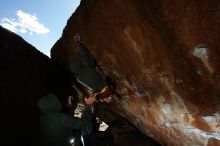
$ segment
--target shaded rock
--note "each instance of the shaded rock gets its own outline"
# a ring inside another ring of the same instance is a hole
[[[93,135],[93,142],[89,144],[91,145],[90,146],[131,146],[135,145],[136,146],[160,146],[160,144],[159,144],[152,139],[142,133],[125,120],[120,117],[118,117],[118,118],[110,123],[107,124],[109,124],[109,128],[105,131],[99,131],[94,134]]]
[[[0,115],[1,143],[4,145],[21,145],[26,146],[30,145],[35,146],[39,146],[39,129],[38,125],[39,119],[39,114],[36,105],[37,100],[42,96],[50,92],[55,92],[59,96],[61,100],[65,97],[65,93],[70,92],[70,89],[68,85],[68,73],[63,68],[59,67],[56,63],[52,62],[50,58],[40,52],[17,35],[0,27],[0,98]]]
[[[128,121],[115,113],[111,112],[111,109],[108,109],[108,104],[98,103],[95,106],[95,110],[94,110],[97,116],[101,119],[105,121],[108,126],[107,130],[103,132],[102,131],[103,135],[101,139],[100,137],[101,142],[105,142],[104,143],[108,142],[108,145],[115,146],[120,146],[124,145],[129,146],[135,145],[136,146],[160,146],[160,144],[156,142],[148,135],[143,134],[140,130],[135,127]],[[100,146],[103,145],[102,143]],[[112,142],[114,143],[109,143]]]
[[[147,136],[142,133],[125,120],[119,117],[118,118],[110,123],[108,123],[109,125],[109,129],[108,129],[112,136],[116,146],[123,146],[121,145],[131,146],[135,145],[136,146],[160,146],[160,144],[156,142]]]
[[[64,67],[68,68],[70,61],[74,60],[75,49],[73,43],[73,35],[78,31],[81,35],[81,39],[90,49],[95,58],[104,71],[104,73],[110,77],[116,85],[115,91],[122,97],[120,103],[117,102],[109,104],[109,110],[124,117],[144,133],[164,145],[206,145],[208,140],[210,145],[219,145],[220,135],[219,125],[220,117],[219,113],[220,109],[220,71],[219,56],[220,52],[219,48],[220,32],[220,6],[218,0],[208,1],[204,0],[180,1],[170,0],[166,1],[152,0],[131,0],[123,1],[113,0],[109,1],[95,0],[82,0],[80,5],[77,10],[68,21],[62,36],[56,43],[51,51],[52,58],[61,63]]]

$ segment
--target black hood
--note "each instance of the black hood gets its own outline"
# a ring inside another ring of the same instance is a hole
[[[41,98],[38,102],[37,104],[39,109],[42,113],[50,113],[57,112],[61,111],[61,104],[59,100],[55,94],[52,93],[47,95],[43,97],[41,97]]]

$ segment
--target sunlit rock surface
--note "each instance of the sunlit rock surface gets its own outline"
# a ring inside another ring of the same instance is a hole
[[[72,15],[67,24],[59,41],[53,47],[51,53],[52,58],[68,68],[70,61],[74,60],[74,54],[73,35],[78,31],[81,35],[81,39],[90,49],[98,63],[102,68],[105,74],[110,76],[116,85],[116,91],[121,97],[120,103],[115,102],[108,105],[107,108],[113,112],[119,114],[127,119],[134,125],[147,135],[164,145],[173,145],[177,146],[184,145],[188,146],[203,145],[215,146],[219,145],[220,137],[220,66],[219,62],[220,52],[219,45],[220,35],[220,0],[214,0],[210,1],[204,0],[186,0],[182,1],[170,0],[163,1],[155,0],[112,0],[108,1],[98,0],[82,0],[80,5],[76,12]]]

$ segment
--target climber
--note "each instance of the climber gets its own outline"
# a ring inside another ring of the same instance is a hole
[[[94,93],[99,101],[106,102],[108,103],[112,101],[113,94],[112,90],[108,84],[107,85],[105,77],[96,63],[94,59],[89,51],[85,46],[85,45],[80,42],[80,38],[79,34],[76,34],[74,37],[74,42],[76,46],[76,52],[79,54],[78,57],[75,62],[71,62],[70,67],[71,71],[73,71],[77,80],[84,88],[86,92],[90,93]]]
[[[92,113],[91,107],[97,98],[93,95],[92,94],[89,98],[85,98],[85,103],[86,107],[84,111],[83,110],[83,114],[82,118],[74,117],[67,113],[62,113],[61,110],[61,104],[59,100],[55,94],[51,93],[50,93],[39,100],[37,104],[39,109],[41,113],[40,119],[41,137],[41,142],[43,146],[72,146],[76,144],[75,140],[77,140],[74,134],[73,133],[74,129],[76,134],[77,132],[75,131],[79,131],[78,137],[85,135],[91,134],[92,130],[92,122],[91,122],[93,114]],[[83,142],[80,144],[84,146]],[[79,137],[78,140],[80,139]]]

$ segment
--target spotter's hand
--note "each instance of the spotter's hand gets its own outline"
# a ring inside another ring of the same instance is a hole
[[[85,102],[86,106],[87,106],[91,107],[96,100],[96,94],[92,94],[88,97],[90,98],[85,98]]]

